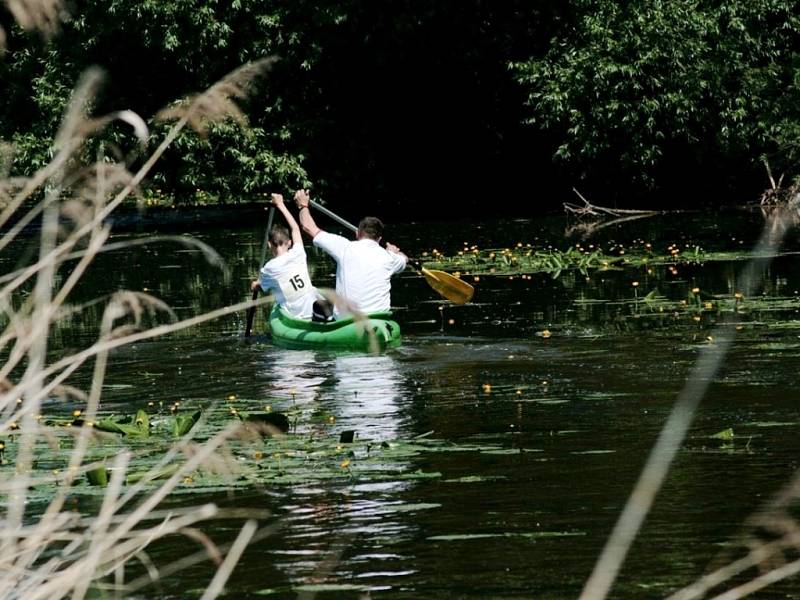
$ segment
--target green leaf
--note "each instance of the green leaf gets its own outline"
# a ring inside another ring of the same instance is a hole
[[[137,413],[134,421],[134,425],[141,435],[145,436],[149,436],[150,427],[150,423],[148,414],[143,410],[140,409]]]
[[[125,435],[125,430],[116,422],[112,416],[104,419],[99,420],[94,424],[94,428],[98,430],[103,431]]]
[[[724,440],[728,441],[734,439],[734,433],[732,428],[728,428],[710,436],[710,438]]]
[[[149,417],[145,411],[139,410],[131,423],[130,417],[111,417],[99,420],[94,425],[95,429],[108,432],[121,434],[130,437],[149,437],[150,431],[150,426]]]
[[[187,434],[198,421],[202,415],[202,411],[198,410],[190,415],[177,415],[174,420],[172,426],[172,433],[174,437],[181,437]]]
[[[105,466],[101,466],[86,472],[86,475],[90,485],[104,487],[108,485],[108,472]]]
[[[137,472],[129,474],[126,478],[126,484],[134,484],[146,478],[151,480],[166,479],[170,477],[176,473],[180,467],[180,465],[169,465],[164,467],[156,469],[152,469],[145,471]]]

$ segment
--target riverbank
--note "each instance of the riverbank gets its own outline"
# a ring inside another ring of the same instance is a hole
[[[232,205],[205,205],[187,206],[183,205],[138,207],[133,206],[120,208],[111,215],[107,221],[112,225],[115,231],[133,231],[167,229],[171,230],[189,229],[193,230],[211,227],[249,227],[262,220],[266,224],[269,204],[252,202]]]

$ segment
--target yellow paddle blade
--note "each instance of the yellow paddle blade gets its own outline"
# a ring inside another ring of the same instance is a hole
[[[430,270],[423,267],[421,272],[430,286],[442,296],[456,304],[464,304],[470,301],[474,293],[474,288],[466,282],[446,272],[437,270]]]

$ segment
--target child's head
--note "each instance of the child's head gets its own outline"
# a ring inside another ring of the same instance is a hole
[[[272,226],[269,235],[269,244],[272,254],[279,255],[286,251],[292,247],[292,240],[288,229],[284,226],[280,224],[276,224]]]

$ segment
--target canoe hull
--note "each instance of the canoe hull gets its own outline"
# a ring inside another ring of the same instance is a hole
[[[357,321],[350,317],[330,323],[319,323],[295,319],[276,305],[270,313],[269,322],[273,343],[278,347],[292,349],[314,349],[337,350],[370,351],[376,349],[380,351],[398,346],[402,343],[399,324],[390,318],[390,313],[378,313],[369,315],[365,318]]]

